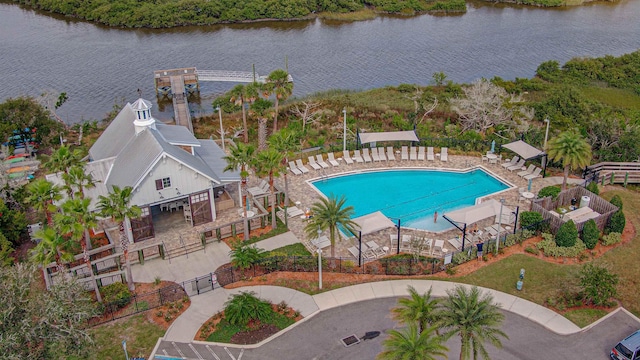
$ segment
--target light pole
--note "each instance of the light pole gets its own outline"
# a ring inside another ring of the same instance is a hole
[[[318,244],[317,254],[318,252],[318,264],[319,282],[319,286],[318,284],[320,291],[322,288],[322,258],[321,260],[322,251]],[[318,226],[317,234],[318,232],[318,238],[320,238],[320,236],[322,232],[322,231]]]
[[[347,130],[346,123],[346,107],[344,107],[342,113],[343,111],[343,151],[347,150],[346,149],[346,128]]]
[[[498,227],[497,232],[498,230],[496,245],[496,255],[498,254],[500,237],[501,233],[502,213],[505,200],[503,197],[502,199],[500,199],[501,206],[500,207],[500,212],[498,222]]]
[[[550,122],[548,118],[545,118],[544,121],[547,125],[546,126],[545,138],[544,139],[543,150],[547,149],[546,148],[548,138],[549,128]]]
[[[219,114],[220,129],[221,137],[222,147],[223,153],[225,150],[224,135],[224,131],[222,121],[222,115],[220,106],[218,104],[217,108],[216,108]]]

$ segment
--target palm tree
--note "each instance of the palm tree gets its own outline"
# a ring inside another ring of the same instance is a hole
[[[275,112],[273,130],[272,134],[275,134],[277,130],[277,125],[279,105],[280,100],[285,100],[293,93],[293,83],[289,81],[289,75],[286,70],[278,69],[270,73],[267,78],[266,82],[264,86],[265,96],[273,94],[275,95]]]
[[[98,208],[102,216],[110,217],[119,224],[119,231],[120,243],[123,253],[127,270],[127,281],[131,291],[135,290],[135,285],[132,277],[131,266],[129,259],[128,246],[130,242],[125,229],[125,225],[126,219],[136,218],[140,217],[142,211],[137,205],[130,206],[130,200],[133,192],[133,188],[129,186],[123,188],[113,185],[112,190],[107,197],[100,195],[98,201]]]
[[[64,264],[68,263],[74,260],[73,249],[72,242],[68,239],[61,235],[59,231],[52,227],[45,226],[45,227],[34,234],[34,238],[41,241],[30,252],[30,259],[44,268],[48,265],[53,262],[57,263],[58,272],[61,276],[64,268]]]
[[[27,203],[31,204],[36,210],[44,212],[47,221],[47,225],[52,226],[52,220],[51,213],[57,209],[52,203],[61,199],[61,188],[43,178],[39,178],[30,183],[27,187],[27,191],[28,195],[26,199]]]
[[[259,152],[255,160],[256,173],[260,176],[268,175],[271,195],[272,230],[276,228],[276,221],[275,210],[277,202],[275,194],[274,177],[279,177],[281,172],[283,171],[283,163],[282,165],[283,154],[275,149],[272,148],[261,152]]]
[[[549,141],[546,150],[550,160],[561,161],[564,167],[564,175],[562,189],[566,189],[567,180],[570,169],[574,169],[586,167],[590,164],[592,157],[592,150],[590,145],[581,135],[574,131],[565,131]]]
[[[71,151],[70,148],[63,144],[62,146],[52,153],[52,154],[44,165],[48,170],[54,173],[61,172],[68,173],[69,169],[75,165],[79,165],[81,163],[82,155],[82,151],[78,149]]]
[[[477,287],[472,287],[470,290],[462,286],[458,286],[448,293],[448,297],[444,299],[442,311],[440,315],[441,325],[447,329],[444,336],[448,339],[456,334],[460,336],[461,342],[460,359],[470,359],[473,353],[473,359],[477,359],[479,353],[485,360],[490,358],[483,344],[488,341],[497,348],[502,348],[501,337],[508,339],[508,336],[499,328],[505,316],[500,312],[498,306],[494,304],[492,296],[487,294],[483,295]]]
[[[296,151],[300,148],[300,143],[297,137],[292,131],[285,128],[270,137],[268,142],[270,146],[283,155],[282,159],[284,180],[285,180],[285,206],[289,205],[288,190],[288,181],[287,172],[285,168],[288,162],[288,160],[292,155]]]
[[[54,222],[60,225],[61,233],[70,233],[72,238],[80,243],[83,253],[84,261],[88,269],[95,292],[97,301],[102,303],[102,298],[98,287],[88,251],[88,246],[87,244],[90,240],[89,229],[96,226],[96,215],[89,210],[91,199],[71,199],[63,203],[61,207],[62,212],[57,214]]]
[[[425,294],[421,295],[411,286],[408,286],[408,291],[411,298],[400,298],[398,301],[398,306],[392,309],[393,318],[405,324],[412,324],[417,323],[419,332],[421,333],[428,327],[436,324],[438,317],[436,310],[439,300],[431,298],[431,288]]]
[[[323,197],[317,202],[312,205],[311,210],[313,213],[313,217],[309,219],[304,229],[305,233],[312,238],[317,236],[317,229],[323,231],[329,229],[331,248],[331,257],[335,257],[335,246],[336,238],[341,238],[339,227],[354,234],[358,225],[350,219],[354,215],[354,210],[353,206],[349,206],[345,207],[346,199],[343,195],[339,199],[332,194],[327,198]]]
[[[377,360],[432,360],[437,358],[435,357],[447,358],[447,354],[448,348],[442,344],[443,339],[435,333],[436,326],[427,328],[420,332],[414,324],[402,331],[392,330],[389,331],[389,336],[383,343],[385,350],[377,356]]]
[[[243,127],[243,137],[244,143],[248,143],[248,130],[245,103],[253,103],[258,96],[259,85],[256,82],[245,85],[240,84],[235,86],[231,91],[231,96],[230,100],[236,104],[241,106],[242,111]]]
[[[255,114],[258,118],[258,151],[266,150],[267,130],[266,126],[267,124],[267,117],[271,108],[272,104],[270,101],[263,99],[256,99],[256,101],[252,104],[250,108],[253,114]]]
[[[96,182],[91,173],[87,174],[84,169],[85,168],[78,164],[69,168],[67,172],[62,174],[62,178],[65,183],[64,187],[71,198],[75,194],[79,194],[79,198],[82,199],[84,198],[84,188],[91,188],[95,187]]]
[[[247,179],[249,175],[248,168],[252,163],[254,159],[255,148],[251,145],[247,145],[242,143],[238,143],[231,147],[228,155],[223,158],[227,163],[227,165],[223,171],[236,171],[240,170],[242,205],[244,213],[244,241],[249,239],[247,212]]]

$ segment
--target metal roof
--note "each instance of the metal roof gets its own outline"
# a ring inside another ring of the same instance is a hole
[[[196,155],[202,159],[206,163],[222,182],[235,182],[241,180],[240,173],[239,171],[229,171],[225,172],[224,169],[227,165],[227,161],[223,159],[226,155],[214,140],[200,140],[201,147],[195,149]]]
[[[138,184],[141,178],[147,174],[150,169],[163,152],[163,148],[152,134],[153,130],[147,130],[141,132],[121,150],[121,155],[116,158],[110,173],[106,181],[107,188],[116,185],[120,187],[131,186],[135,188]]]
[[[183,126],[167,125],[156,122],[156,128],[161,135],[164,139],[164,140],[173,145],[182,145],[200,147],[200,142],[195,137],[189,130],[188,128]]]
[[[105,130],[89,150],[90,159],[94,161],[117,156],[120,152],[130,141],[135,135],[135,131],[133,123],[135,117],[135,113],[132,108],[131,104],[127,104]]]
[[[216,173],[199,157],[195,156],[179,147],[170,144],[164,141],[159,133],[154,130],[150,130],[151,133],[162,148],[163,152],[177,161],[197,172],[207,177],[211,180],[220,183],[220,180]]]
[[[152,103],[149,101],[142,98],[140,98],[137,100],[132,104],[131,103],[131,108],[135,110],[148,110],[152,107]]]

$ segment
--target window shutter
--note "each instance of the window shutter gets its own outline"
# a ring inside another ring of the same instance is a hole
[[[156,181],[155,179],[156,189],[157,190],[162,190],[163,188],[163,184],[162,179],[157,179]]]

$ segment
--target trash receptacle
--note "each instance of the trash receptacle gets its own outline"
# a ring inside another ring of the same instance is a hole
[[[590,197],[588,196],[582,196],[581,199],[580,203],[579,208],[588,207],[590,202]]]
[[[523,286],[523,282],[522,280],[518,280],[516,286],[517,290],[521,291]]]

